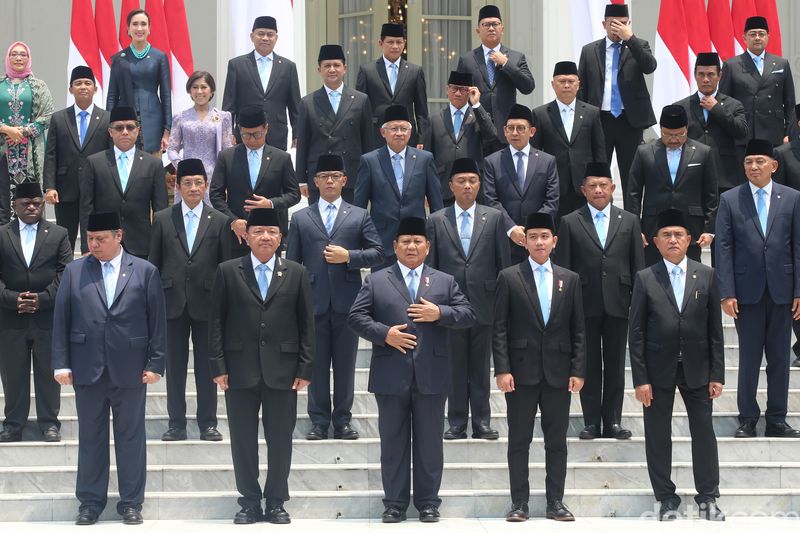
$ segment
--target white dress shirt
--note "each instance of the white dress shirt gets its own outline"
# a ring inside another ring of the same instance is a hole
[[[127,155],[126,166],[128,175],[130,178],[134,158],[136,147],[134,146],[129,151],[124,152],[114,145],[115,161],[115,165],[118,169],[120,156],[123,152]]]
[[[572,130],[574,126],[575,110],[576,104],[576,100],[574,100],[569,104],[565,104],[556,98],[556,102],[559,110],[559,114],[563,122],[564,117],[565,109],[571,110],[571,115],[568,115],[567,119],[571,119],[569,130],[567,130],[567,126],[565,123],[565,129],[568,140],[571,138]]]
[[[454,203],[453,206],[455,210],[455,215],[457,227],[457,230],[461,231],[460,230],[462,222],[462,213],[467,212],[469,215],[470,224],[472,228],[474,235],[475,221],[475,213],[477,204],[473,202],[472,206],[465,210],[460,207],[457,203]]]
[[[324,89],[325,90],[329,100],[329,103],[331,100],[331,93],[335,91],[339,93],[339,105],[341,105],[342,101],[344,85],[344,83],[342,83],[338,88],[332,89],[325,85],[323,85]]]
[[[202,214],[204,203],[201,201],[198,205],[191,209],[188,207],[184,201],[181,201],[181,206],[183,218],[184,228],[186,233],[187,243],[189,239],[188,228],[188,219],[187,215],[190,211],[194,213],[195,217],[195,221],[194,232],[196,236],[200,221],[200,218]]]
[[[417,282],[416,293],[418,294],[423,282],[422,281],[422,274],[424,263],[417,267],[418,268],[413,269],[416,273],[416,284]],[[404,265],[398,261],[397,264],[399,266],[403,280],[404,285],[408,286],[408,274],[412,269]]]
[[[327,216],[328,205],[332,205],[335,207],[334,214],[334,220],[338,214],[342,201],[341,196],[332,202],[328,202],[321,198],[318,201],[318,210],[324,224]]]
[[[391,65],[395,65],[396,69],[397,78],[399,81],[400,64],[402,58],[399,58],[394,62],[389,61],[385,56],[381,56],[383,57],[387,77],[390,81],[390,86],[391,88],[392,69]]]
[[[404,181],[406,177],[405,173],[406,153],[407,151],[405,147],[399,152],[395,152],[387,146],[389,152],[390,162],[393,166],[394,162],[394,155],[401,155],[399,163],[403,171]]]
[[[686,282],[686,278],[688,261],[686,255],[679,264],[675,264],[669,261],[665,257],[663,260],[667,270],[667,272],[671,284],[672,278],[672,272],[674,267],[678,266],[681,270],[681,275],[683,279],[684,295],[685,298]],[[682,302],[676,302],[678,309],[680,310],[682,306]]]
[[[614,49],[611,46],[615,43],[606,36],[605,72],[603,97],[601,107],[601,111],[611,111],[611,106],[612,73]],[[622,42],[620,42],[620,58],[621,60],[622,48]],[[624,109],[624,105],[621,101],[620,105],[621,109]]]
[[[530,145],[527,143],[521,152],[525,153],[526,157],[521,158],[523,159],[524,175],[527,176],[527,170],[530,157]],[[513,146],[509,145],[509,149],[512,156],[512,163],[515,169],[517,164],[517,158],[516,154],[520,150],[516,150]],[[512,226],[512,228],[507,231],[507,236],[511,237],[510,236],[513,230],[517,226]],[[514,180],[517,180],[517,177],[515,173]]]
[[[276,259],[275,254],[265,263],[267,266],[267,270],[265,271],[265,275],[269,286],[271,283],[274,271]],[[251,252],[250,254],[251,258],[251,262],[256,280],[258,279],[260,273],[258,267],[262,264],[260,260]]]
[[[530,256],[527,257],[533,273],[534,281],[538,283],[539,274],[536,269],[543,265],[546,269],[545,275],[547,292],[550,296],[551,310],[552,311],[553,280],[553,270],[551,262],[549,258],[545,263],[541,265],[533,260]],[[538,291],[533,291],[537,293],[537,300],[538,298]],[[538,285],[533,288],[537,289]]]
[[[258,69],[259,62],[262,58],[266,58],[266,65],[264,71],[264,75],[262,81],[262,88],[266,91],[271,75],[272,68],[274,63],[274,52],[270,52],[267,56],[263,56],[257,52],[259,51],[254,50],[254,55]],[[261,71],[259,70],[259,76]]]
[[[482,44],[481,46],[483,51],[484,57],[487,64],[490,60],[489,55],[492,51],[499,53],[500,53],[501,48],[501,44],[499,44],[495,47],[493,48],[489,48]],[[500,66],[495,63],[495,67],[498,68]]]
[[[765,194],[764,198],[767,210],[767,214],[769,213],[771,194],[773,183],[771,179],[768,184],[763,187]],[[758,195],[757,193],[760,189],[754,185],[750,182],[748,182],[751,190],[751,194],[755,205],[757,210]]]
[[[36,234],[38,230],[38,221],[35,223],[30,225],[33,229],[33,239],[31,239],[30,243],[26,245],[26,232],[25,228],[29,225],[19,220],[20,238],[24,257],[28,266],[30,266],[31,261],[35,245]]]
[[[88,132],[89,121],[93,115],[94,104],[92,103],[84,110],[79,107],[76,102],[74,106],[75,117],[76,119],[76,125],[80,131],[80,113],[85,111],[88,115],[87,116],[87,130]]]
[[[760,73],[763,74],[763,70],[765,65],[765,51],[758,55],[753,54],[748,48],[747,52],[753,62],[754,66],[756,66],[756,70],[758,71],[758,63],[756,62],[756,58],[760,59],[761,70]]]

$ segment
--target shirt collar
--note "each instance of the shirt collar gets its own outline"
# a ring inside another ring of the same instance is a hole
[[[188,206],[184,201],[181,201],[182,214],[185,218],[189,211],[193,212],[198,219],[202,216],[203,206],[204,205],[202,201],[198,203],[198,205],[191,209]]]
[[[501,48],[501,44],[499,44],[495,47],[493,48],[489,48],[482,44],[482,46],[481,44],[483,52],[485,58],[491,51],[500,52]]]
[[[698,90],[696,94],[697,94],[698,98],[702,100],[702,99],[705,95],[703,94]],[[711,96],[714,97],[716,97],[718,92],[718,88],[717,90],[715,90]]]
[[[607,36],[605,37],[606,45],[606,49],[608,49],[612,47],[615,43]],[[623,44],[620,42],[616,44]]]
[[[257,62],[260,59],[265,57],[269,59],[270,60],[274,60],[274,52],[270,52],[268,55],[264,56],[260,55],[257,50],[254,50],[254,55]]]
[[[686,274],[688,261],[687,260],[687,256],[685,256],[680,263],[676,265],[677,264],[672,263],[665,258],[663,260],[665,265],[667,269],[667,274],[671,274],[674,267],[678,265],[681,269],[684,275]]]
[[[259,160],[263,155],[264,144],[259,148],[254,150],[247,148],[246,147],[248,157],[249,157],[251,152],[255,152],[258,153],[259,157]]]
[[[751,59],[755,60],[756,57],[763,59],[761,60],[765,59],[765,51],[762,51],[762,53],[758,55],[753,54],[748,48],[747,52],[751,58]]]
[[[92,102],[87,109],[84,110],[80,108],[77,104],[75,105],[74,106],[75,115],[78,125],[80,124],[79,120],[80,120],[79,114],[84,111],[88,112],[88,117],[91,117],[93,113],[94,106],[93,102]]]
[[[455,201],[453,205],[455,209],[456,220],[458,221],[461,216],[463,212],[467,212],[470,216],[470,219],[474,221],[475,219],[476,204],[474,201],[471,207],[464,211]]]
[[[396,65],[398,68],[398,74],[399,72],[399,67],[401,59],[400,57],[394,62],[389,61],[385,56],[382,56],[385,66],[388,69],[390,65]]]
[[[535,273],[537,268],[544,266],[548,272],[552,274],[553,270],[551,262],[549,258],[545,263],[541,265],[534,261],[529,254],[528,259],[533,272]]]
[[[251,251],[250,255],[251,257],[251,261],[253,269],[257,271],[257,268],[263,263],[257,259],[255,255]],[[274,269],[276,258],[274,254],[265,264],[266,264],[270,272],[274,272]]]
[[[530,148],[531,148],[530,144],[526,144],[523,148],[522,150],[517,150],[517,149],[510,145],[509,146],[510,152],[511,150],[512,160],[516,159],[516,153],[520,151],[522,151],[527,156],[531,155],[530,154]],[[513,162],[516,164],[516,161]]]
[[[325,85],[323,85],[324,89],[330,98],[330,94],[334,91],[337,91],[341,96],[343,93],[344,83],[342,83],[338,88],[334,89],[332,89]]]
[[[398,265],[401,271],[402,276],[405,281],[409,273],[412,269],[402,264],[401,262],[397,261],[397,265]],[[418,279],[421,279],[421,276],[424,265],[424,262],[423,264],[412,270],[416,272]]]
[[[771,194],[773,182],[771,179],[768,184],[763,187],[763,189],[766,193],[766,196],[770,198]],[[748,181],[749,186],[750,186],[751,193],[754,197],[759,189],[759,188],[754,185],[753,183]]]
[[[403,160],[405,159],[407,150],[405,146],[401,152],[395,152],[390,148],[389,148],[387,144],[387,148],[389,152],[390,158],[390,159],[395,155],[400,155]]]
[[[134,157],[136,148],[135,145],[131,149],[125,152],[121,151],[118,147],[114,146],[115,158],[117,160],[118,160],[121,154],[124,153],[128,156],[127,157],[128,161],[132,162]]]
[[[121,248],[120,246],[120,250],[117,256],[108,261],[101,261],[101,263],[103,263],[110,262],[114,268],[114,272],[119,272],[120,267],[121,263],[121,259],[123,252],[122,246]]]
[[[593,205],[586,203],[589,208],[593,222],[598,212],[603,212],[606,219],[610,219],[611,201],[602,211],[597,210]]]
[[[565,104],[559,100],[558,99],[554,100],[556,101],[560,113],[564,111],[567,108],[571,109],[574,113],[575,110],[576,100],[575,98],[570,104]]]
[[[454,115],[456,111],[460,109],[465,116],[468,109],[470,105],[469,101],[461,108],[457,108],[451,103],[448,104],[449,106],[451,116],[453,116]]]
[[[329,205],[334,205],[337,211],[339,210],[342,202],[342,198],[341,196],[332,202],[328,202],[320,197],[318,201],[319,205],[319,209],[321,213],[325,211]]]
[[[26,226],[30,225],[23,222],[23,221],[18,219],[20,232],[22,232]],[[33,224],[29,224],[34,228],[34,231],[37,231],[39,222],[37,221],[37,222]]]

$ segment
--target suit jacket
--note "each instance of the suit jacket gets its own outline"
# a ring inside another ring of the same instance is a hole
[[[86,229],[90,214],[98,212],[119,212],[123,233],[123,239],[126,250],[135,256],[146,257],[149,249],[151,214],[167,207],[167,195],[163,165],[160,160],[136,148],[125,191],[122,190],[114,149],[109,149],[89,157],[83,174],[80,180],[80,194],[81,244],[82,252],[87,252]]]
[[[717,169],[716,162],[709,147],[691,139],[684,144],[674,185],[672,183],[667,161],[666,147],[660,138],[638,147],[630,170],[626,203],[626,209],[641,218],[642,230],[649,242],[656,232],[658,213],[666,209],[675,208],[685,211],[689,217],[690,231],[694,241],[703,233],[713,233],[713,222],[718,203]]]
[[[317,202],[293,214],[289,232],[286,258],[304,265],[308,272],[313,293],[314,315],[321,315],[332,309],[334,313],[347,314],[362,284],[360,269],[381,266],[384,260],[384,249],[377,231],[367,211],[342,201],[338,210],[331,234],[327,233]],[[337,245],[349,250],[349,262],[340,264],[327,263],[322,253],[327,245]]]
[[[47,135],[43,184],[45,190],[55,189],[58,193],[60,202],[79,202],[79,177],[84,168],[88,156],[113,147],[108,130],[110,113],[95,105],[92,114],[87,117],[87,129],[83,146],[80,143],[78,126],[74,112],[75,106],[73,105],[54,113],[51,117]]]
[[[686,382],[689,388],[707,387],[709,382],[724,383],[725,368],[723,335],[720,301],[713,268],[687,258],[684,295],[679,312],[666,266],[663,260],[637,273],[634,285],[629,324],[629,348],[633,382],[634,386],[649,384],[656,388],[674,390],[677,365],[682,360]]]
[[[605,246],[601,245],[588,204],[563,217],[558,229],[558,242],[554,251],[553,262],[567,269],[577,272],[581,277],[584,315],[588,319],[606,315],[619,318],[627,318],[628,314],[634,275],[645,266],[640,226],[637,216],[611,205]]]
[[[468,106],[463,118],[460,133],[457,139],[454,132],[452,119],[449,104],[439,112],[433,115],[429,132],[424,149],[433,153],[436,166],[436,171],[440,179],[443,200],[453,200],[453,194],[449,187],[449,178],[453,162],[457,159],[467,157],[475,160],[482,174],[484,163],[484,153],[490,153],[496,144],[497,130],[494,125],[491,117],[482,105],[475,108]],[[483,191],[479,190],[479,200],[482,200]]]
[[[469,73],[473,75],[473,83],[479,90],[481,94],[480,103],[492,117],[497,131],[498,141],[503,144],[507,144],[503,131],[503,125],[512,106],[516,103],[517,90],[524,94],[529,94],[535,89],[535,81],[530,71],[524,54],[501,45],[499,51],[508,57],[507,63],[503,67],[495,66],[495,84],[490,86],[483,47],[479,46],[473,50],[465,52],[460,56],[456,70],[460,72]]]
[[[736,141],[737,145],[745,145],[751,138],[759,138],[768,140],[777,146],[783,143],[784,136],[790,136],[797,121],[795,117],[795,92],[790,63],[787,59],[765,52],[763,74],[759,74],[749,53],[746,51],[740,55],[733,57],[724,62],[718,90],[740,101],[744,108],[750,129],[747,136]]]
[[[73,259],[73,252],[70,246],[66,229],[41,219],[38,224],[30,266],[26,263],[22,247],[19,224],[16,219],[0,228],[0,329],[26,329],[31,321],[40,329],[50,330],[52,326],[55,297],[64,268]],[[39,310],[32,314],[21,314],[17,312],[17,298],[21,292],[30,292],[37,293],[39,302]]]
[[[170,208],[154,213],[148,260],[157,267],[160,273],[166,301],[167,320],[179,318],[187,309],[191,320],[207,321],[210,307],[210,299],[214,276],[218,265],[230,258],[232,233],[229,228],[229,219],[218,211],[204,204],[197,228],[192,250],[189,252],[181,201]]]
[[[580,189],[584,176],[586,163],[594,161],[599,162],[606,162],[605,141],[598,108],[576,99],[572,131],[568,139],[556,100],[533,110],[534,125],[537,129],[532,141],[533,146],[555,157],[557,166],[560,185],[560,194],[564,195],[571,185],[577,196],[582,197]]]
[[[780,146],[775,149],[775,157],[778,162],[778,169],[772,178],[777,182],[792,188],[796,190],[800,190],[800,138],[794,137],[791,142]]]
[[[417,291],[416,304],[423,298],[438,305],[441,312],[440,320],[432,323],[415,323],[407,316],[407,308],[412,302],[405,282],[396,263],[367,277],[350,311],[348,322],[350,328],[373,345],[368,388],[371,393],[398,395],[408,391],[414,383],[421,394],[449,394],[451,378],[450,363],[449,329],[461,329],[471,327],[475,321],[474,309],[449,274],[424,266]],[[399,324],[407,324],[406,332],[416,335],[416,347],[403,353],[384,342],[390,327]]]
[[[644,75],[653,73],[658,65],[647,41],[635,36],[623,43],[620,54],[617,81],[625,115],[631,127],[644,129],[656,123]],[[581,83],[577,98],[601,109],[605,85],[606,51],[606,37],[603,38],[585,45],[582,49],[579,61],[579,75]]]
[[[229,59],[222,105],[222,109],[231,113],[238,129],[238,113],[241,109],[251,106],[262,107],[266,115],[269,126],[267,144],[285,151],[287,147],[288,128],[287,123],[287,110],[293,133],[293,139],[297,137],[297,128],[301,98],[296,64],[287,58],[274,54],[270,77],[265,91],[262,85],[254,53],[252,52]]]
[[[554,388],[566,389],[570,377],[585,377],[585,327],[582,307],[581,284],[578,274],[553,264],[553,293],[551,297],[551,308],[548,323],[544,324],[536,286],[530,263],[527,259],[521,263],[504,269],[498,276],[494,310],[493,351],[495,374],[512,373],[516,385],[536,385],[543,382]]]
[[[729,189],[743,183],[742,162],[736,148],[736,142],[747,138],[749,131],[749,127],[743,106],[739,101],[718,91],[716,98],[718,102],[709,112],[708,122],[700,105],[700,98],[696,93],[676,103],[686,110],[688,118],[688,137],[698,141],[710,147],[714,156],[717,160],[717,167],[719,171],[718,188],[723,189]]]
[[[106,368],[113,385],[125,388],[142,387],[142,373],[146,370],[163,375],[165,366],[166,328],[164,295],[157,269],[150,263],[123,251],[114,299],[110,308],[107,303],[101,264],[94,256],[86,256],[72,262],[65,268],[56,297],[52,341],[52,369],[71,369],[75,385],[87,385],[97,382]]]
[[[370,213],[380,236],[387,256],[394,255],[392,245],[400,220],[407,217],[426,218],[424,201],[427,197],[431,213],[443,208],[440,182],[436,172],[433,156],[429,152],[417,149],[410,146],[406,147],[403,187],[403,191],[398,190],[387,145],[362,155],[358,171],[358,184],[355,191],[354,204],[365,209],[370,205]]]
[[[288,231],[288,209],[299,202],[300,198],[299,188],[290,155],[286,152],[268,145],[263,147],[261,164],[255,186],[251,187],[247,155],[247,149],[242,143],[224,150],[219,154],[212,177],[209,196],[214,208],[227,216],[230,223],[237,219],[247,219],[247,213],[244,209],[245,201],[255,194],[270,199],[278,214],[281,231],[285,236]]]
[[[338,112],[334,114],[325,87],[305,96],[301,101],[296,159],[298,179],[302,183],[307,183],[310,189],[316,189],[313,179],[316,172],[318,158],[324,154],[338,154],[343,158],[348,179],[345,187],[351,189],[356,188],[356,179],[360,156],[374,149],[374,133],[372,127],[372,109],[369,96],[345,86],[340,97]]]
[[[374,146],[378,146],[384,142],[380,133],[380,129],[386,108],[391,105],[403,105],[407,110],[414,130],[409,144],[413,146],[424,143],[428,133],[428,112],[426,82],[421,66],[408,62],[401,57],[394,94],[392,93],[383,55],[376,62],[360,64],[355,90],[368,95],[372,110],[372,126],[375,137]]]
[[[766,235],[762,232],[750,186],[748,182],[721,195],[715,230],[715,262],[720,298],[736,297],[739,304],[754,304],[761,300],[765,289],[776,304],[790,304],[793,298],[800,298],[800,192],[773,181],[768,214]]]
[[[520,189],[510,148],[506,147],[486,157],[483,179],[484,196],[487,204],[503,213],[507,231],[517,225],[524,226],[527,215],[534,212],[546,212],[555,217],[558,211],[559,193],[559,176],[555,157],[540,151],[532,147],[529,152],[524,188]]]
[[[461,221],[456,219],[455,206],[450,206],[431,215],[427,221],[430,250],[425,263],[432,267],[452,275],[472,305],[475,312],[477,324],[489,326],[493,323],[493,307],[497,274],[511,264],[510,251],[510,242],[506,235],[505,226],[502,215],[497,209],[475,203],[475,215],[472,221],[472,234],[468,251],[464,253],[460,238],[460,227]]]
[[[266,299],[262,300],[252,264],[251,254],[224,262],[217,269],[212,295],[209,326],[210,360],[212,377],[228,374],[230,388],[253,388],[262,379],[267,386],[274,389],[290,390],[295,378],[310,380],[315,349],[314,321],[311,290],[307,271],[301,265],[277,257]]]

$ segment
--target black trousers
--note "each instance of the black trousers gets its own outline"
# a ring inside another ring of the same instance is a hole
[[[580,398],[585,425],[595,425],[600,428],[601,420],[604,427],[609,428],[613,424],[620,423],[624,394],[625,352],[626,350],[628,319],[604,315],[599,317],[586,317],[586,371],[584,387],[580,390]]]
[[[58,202],[54,207],[55,209],[56,223],[68,230],[68,236],[71,247],[74,250],[79,228],[80,214],[79,210],[80,206],[79,201],[67,202]]]
[[[708,387],[689,388],[684,377],[683,365],[679,364],[676,372],[675,383],[683,399],[687,412],[691,437],[692,463],[696,492],[695,500],[698,504],[714,500],[719,497],[719,466],[717,444],[712,421],[713,402],[709,397]],[[680,498],[675,493],[676,487],[670,477],[672,461],[672,446],[671,425],[675,392],[675,387],[664,389],[653,387],[653,399],[650,407],[643,407],[646,454],[648,470],[655,497],[659,502],[672,501],[680,502]]]
[[[623,198],[627,198],[628,175],[638,146],[643,143],[643,130],[631,126],[626,116],[624,109],[622,113],[617,119],[609,112],[601,111],[601,122],[605,139],[607,161],[612,162],[612,153],[616,151],[618,165],[620,173],[623,194]]]
[[[767,393],[767,403],[765,415],[768,424],[785,423],[788,401],[789,370],[792,317],[790,304],[774,304],[767,289],[759,302],[751,305],[739,304],[739,313],[736,325],[739,341],[739,366],[737,400],[740,421],[757,420],[760,416],[760,408],[756,399],[762,356],[766,355]]]
[[[38,328],[33,320],[29,320],[29,326],[25,329],[6,329],[0,332],[0,373],[5,399],[3,428],[14,433],[21,433],[27,422],[30,409],[30,382],[31,362],[33,370],[37,423],[42,431],[51,427],[61,428],[58,418],[60,407],[60,385],[55,381],[51,367],[51,331]]]
[[[490,399],[490,366],[492,325],[476,325],[468,329],[450,330],[452,382],[451,389],[448,399],[448,422],[451,427],[466,426],[471,407],[473,431],[481,425],[490,425],[491,418]]]
[[[127,506],[142,510],[146,480],[146,448],[145,417],[146,385],[129,388],[121,388],[113,385],[106,369],[96,383],[89,385],[74,385],[79,427],[79,444],[76,495],[80,503],[80,510],[90,509],[100,513],[106,506],[109,477],[109,410],[113,416],[113,430],[120,500],[117,505],[118,514]]]
[[[399,395],[376,394],[379,417],[379,429],[381,453],[381,475],[385,495],[383,501],[385,506],[393,505],[405,510],[409,506],[411,483],[411,463],[413,455],[413,503],[418,510],[428,505],[440,506],[441,500],[438,495],[443,471],[443,445],[442,434],[446,395],[421,394],[413,388]]]
[[[293,390],[279,390],[268,387],[261,381],[258,386],[251,388],[228,389],[225,393],[231,443],[231,451],[237,489],[241,495],[237,502],[243,507],[250,508],[259,506],[262,496],[269,502],[283,502],[289,500],[288,481],[291,466],[292,448],[292,437],[296,422],[297,392]],[[259,410],[266,440],[268,469],[263,493],[258,480],[259,474],[258,437]]]
[[[563,499],[567,465],[567,446],[566,435],[569,424],[570,393],[567,388],[554,388],[543,382],[533,386],[517,384],[514,392],[506,393],[508,429],[508,449],[507,453],[512,503],[528,503],[530,491],[529,478],[529,448],[532,440],[537,409],[541,411],[541,423],[544,436],[545,456],[545,488],[547,501],[559,500]]]
[[[335,429],[350,423],[352,415],[351,411],[354,398],[354,376],[358,343],[358,337],[347,325],[347,315],[333,312],[330,308],[325,314],[315,316],[316,351],[313,363],[312,380],[308,394],[308,413],[312,423],[328,428],[332,421]],[[331,366],[333,370],[333,408],[331,408],[330,385],[330,376]]]
[[[208,339],[208,321],[191,320],[188,309],[184,308],[182,315],[178,319],[167,320],[167,331],[166,383],[168,404],[169,424],[171,428],[185,429],[187,424],[186,415],[186,402],[185,398],[189,349],[189,339],[190,333],[192,338],[194,362],[194,372],[197,397],[196,421],[200,430],[217,426],[217,387],[210,375]]]

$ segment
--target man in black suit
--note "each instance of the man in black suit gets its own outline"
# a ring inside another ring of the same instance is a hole
[[[314,187],[313,179],[316,174],[316,164],[322,154],[338,154],[344,159],[346,176],[357,177],[359,158],[374,148],[373,116],[370,98],[365,94],[343,85],[347,66],[344,52],[340,45],[322,45],[318,55],[318,72],[324,84],[321,88],[303,97],[301,102],[296,160],[298,177],[302,194],[308,197],[310,205],[319,199],[319,190]],[[345,201],[352,203],[356,180],[352,180],[343,190],[342,196]]]
[[[270,125],[266,143],[282,151],[287,150],[287,112],[293,130],[292,147],[296,147],[297,133],[300,99],[300,91],[296,63],[273,52],[279,36],[276,19],[270,16],[260,16],[255,19],[250,35],[254,47],[254,51],[229,60],[222,105],[223,110],[231,112],[235,124],[234,131],[238,142],[241,143],[239,114],[245,107],[260,107],[264,112]]]
[[[260,107],[248,107],[239,112],[239,126],[242,143],[224,150],[219,154],[212,178],[209,196],[214,208],[227,216],[234,238],[230,239],[232,248],[231,257],[245,256],[249,250],[246,240],[246,221],[249,212],[256,208],[275,208],[282,234],[288,234],[288,209],[299,202],[300,198],[297,181],[290,155],[286,152],[266,144],[269,127],[264,113]]]
[[[282,505],[289,498],[288,479],[291,466],[292,436],[296,421],[297,393],[310,383],[314,350],[314,320],[311,288],[307,271],[296,263],[282,259],[276,254],[282,238],[276,209],[257,208],[251,211],[247,221],[247,243],[251,251],[247,256],[222,263],[218,266],[212,293],[209,324],[210,361],[213,380],[225,394],[231,440],[232,459],[241,509],[234,517],[235,524],[250,524],[263,519],[275,524],[288,524],[291,518]],[[268,472],[264,489],[259,486],[258,434],[260,409],[268,450]],[[266,498],[266,514],[261,509],[261,498]]]
[[[409,217],[400,221],[393,244],[396,263],[367,277],[351,309],[347,323],[357,334],[373,344],[368,390],[376,395],[381,451],[381,470],[385,509],[381,517],[384,524],[404,521],[411,497],[411,464],[413,455],[413,500],[421,522],[438,522],[441,500],[438,495],[443,471],[443,444],[441,433],[444,422],[444,406],[450,386],[449,330],[471,327],[475,321],[475,312],[451,275],[422,264],[430,249],[424,218]]]
[[[688,213],[691,235],[700,235],[689,247],[688,254],[691,259],[700,262],[701,247],[709,246],[713,238],[714,218],[718,203],[717,175],[718,177],[717,160],[708,146],[687,138],[688,118],[685,109],[678,105],[664,106],[660,119],[661,137],[638,147],[629,176],[629,187],[624,208],[640,218],[645,248],[645,260],[647,265],[652,265],[661,260],[658,250],[649,243],[656,233],[658,213],[668,208],[678,208]]]
[[[217,392],[209,372],[208,357],[208,310],[214,274],[218,265],[229,258],[231,234],[227,217],[203,203],[208,179],[202,161],[198,159],[184,159],[178,163],[176,178],[181,197],[180,203],[154,214],[149,259],[160,271],[167,308],[167,349],[166,370],[169,429],[161,438],[165,441],[186,440],[186,405],[185,396],[190,334],[191,329],[197,399],[196,419],[200,432],[200,440],[217,441],[223,439],[217,428]]]
[[[558,265],[579,273],[583,286],[583,307],[586,320],[586,380],[580,394],[585,427],[579,434],[580,439],[608,438],[629,439],[632,433],[620,425],[625,385],[625,357],[629,308],[633,276],[644,267],[644,256],[638,217],[611,204],[615,188],[609,165],[604,162],[592,162],[587,164],[581,191],[589,203],[563,218],[558,230],[558,241],[553,260]]]
[[[382,265],[384,260],[383,246],[371,218],[366,210],[344,202],[341,198],[341,192],[348,178],[344,173],[344,162],[339,155],[323,155],[318,162],[315,184],[320,192],[320,201],[294,214],[290,225],[286,258],[305,266],[309,273],[313,292],[315,325],[316,350],[307,408],[312,427],[306,438],[311,441],[328,439],[329,425],[333,425],[333,436],[337,439],[355,440],[360,436],[351,424],[356,359],[358,344],[358,336],[347,327],[347,315],[361,286],[361,269]],[[330,374],[332,364],[334,380],[333,407],[330,396]]]
[[[74,105],[54,113],[51,118],[47,136],[43,180],[46,202],[54,205],[57,224],[67,229],[71,246],[74,248],[77,237],[80,218],[80,189],[79,178],[86,163],[86,157],[113,147],[108,131],[110,113],[93,104],[93,98],[97,90],[94,74],[88,66],[77,66],[71,71],[69,91],[75,101]]]
[[[487,204],[503,213],[507,235],[512,241],[511,251],[512,265],[521,262],[526,258],[524,226],[527,214],[537,212],[547,213],[555,217],[558,211],[559,197],[559,176],[555,157],[532,147],[529,142],[536,133],[530,109],[524,106],[515,104],[510,111],[503,129],[510,146],[492,154],[485,159],[484,178],[484,194]]]
[[[404,26],[400,24],[388,23],[382,25],[379,44],[384,54],[374,63],[364,63],[359,68],[356,85],[356,89],[369,97],[372,109],[372,127],[374,134],[374,146],[379,146],[382,142],[380,131],[385,110],[390,105],[402,105],[407,109],[412,125],[411,145],[421,149],[425,138],[429,135],[428,126],[428,112],[426,82],[421,66],[411,63],[402,58],[407,43]]]
[[[497,132],[497,140],[502,146],[508,143],[503,133],[503,126],[510,110],[516,102],[517,90],[524,94],[529,94],[534,90],[535,82],[523,53],[510,49],[500,43],[504,29],[499,8],[493,5],[486,5],[479,10],[478,23],[475,31],[481,41],[481,46],[464,53],[460,56],[456,71],[471,74],[474,83],[481,95],[481,103],[492,118]]]
[[[579,59],[579,75],[581,83],[578,99],[600,108],[606,148],[606,160],[610,161],[615,150],[624,194],[627,194],[629,172],[637,147],[643,140],[643,131],[656,123],[644,75],[655,72],[657,62],[646,40],[634,36],[630,23],[628,5],[608,4],[605,9],[603,25],[607,36],[584,46]]]
[[[136,110],[129,107],[117,107],[111,112],[108,130],[113,142],[114,147],[88,157],[83,172],[79,178],[81,210],[81,226],[86,228],[90,214],[101,212],[119,212],[124,238],[123,246],[129,254],[146,259],[148,255],[151,225],[151,214],[167,207],[167,195],[163,165],[159,159],[135,147],[139,129]],[[82,240],[81,250],[85,255],[89,250],[87,240]]]
[[[598,162],[606,162],[604,134],[602,128],[599,108],[576,99],[580,84],[577,66],[574,62],[562,61],[555,64],[551,85],[556,95],[556,99],[533,110],[533,119],[536,132],[532,139],[532,145],[556,158],[560,185],[558,214],[556,220],[557,228],[561,218],[584,205],[586,200],[580,190],[583,180],[586,164],[593,161]]]
[[[512,522],[526,521],[529,516],[528,500],[530,495],[528,463],[536,412],[541,410],[541,422],[544,435],[545,467],[546,518],[561,521],[574,521],[574,517],[562,502],[567,468],[567,448],[566,433],[569,425],[570,393],[578,393],[583,386],[585,369],[584,318],[582,309],[581,282],[579,274],[551,264],[550,255],[556,244],[553,216],[548,213],[533,213],[527,216],[525,227],[525,245],[529,255],[525,261],[501,271],[497,280],[493,337],[493,351],[496,383],[506,397],[508,426],[508,460],[512,506],[505,520]]]
[[[449,186],[455,198],[455,204],[432,214],[428,220],[428,234],[431,244],[426,263],[433,268],[452,275],[473,306],[476,316],[476,324],[469,329],[453,330],[451,334],[451,349],[452,384],[448,397],[448,422],[450,427],[444,434],[444,440],[463,439],[467,437],[466,429],[471,406],[472,418],[472,437],[493,440],[499,437],[498,432],[491,428],[490,389],[490,366],[492,314],[497,273],[510,265],[510,244],[506,234],[502,214],[493,208],[476,203],[480,185],[480,169],[473,159],[463,158],[455,161],[452,166]]]
[[[30,374],[32,361],[36,403],[37,421],[45,442],[58,442],[60,438],[58,416],[60,405],[60,388],[53,378],[50,366],[51,333],[55,294],[65,265],[73,259],[66,230],[43,219],[44,201],[40,185],[34,182],[17,184],[12,205],[17,218],[0,228],[0,343],[3,347],[0,357],[0,376],[5,397],[3,430],[0,434],[0,443],[19,441],[28,419],[30,404]]]
[[[789,141],[796,121],[795,114],[795,91],[790,60],[765,52],[769,39],[768,21],[762,16],[753,16],[746,20],[743,38],[747,48],[743,53],[724,62],[719,87],[720,91],[733,97],[743,104],[749,126],[748,136],[736,142],[739,153],[739,161],[743,160],[747,142],[751,139],[757,138],[769,140],[776,147]]]
[[[672,465],[671,421],[676,386],[685,404],[691,430],[692,463],[700,517],[713,521],[725,521],[725,516],[715,504],[719,494],[719,465],[716,439],[712,422],[713,400],[721,395],[724,383],[725,365],[719,293],[712,268],[687,258],[686,253],[692,239],[690,226],[683,210],[669,209],[658,214],[657,231],[652,244],[659,250],[662,260],[636,274],[630,310],[630,358],[636,399],[643,404],[646,455],[649,474],[655,497],[660,503],[659,520],[677,519],[680,500],[670,476]]]

